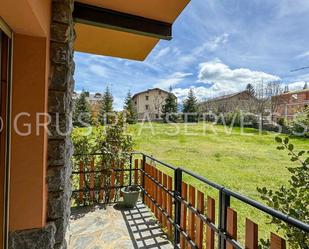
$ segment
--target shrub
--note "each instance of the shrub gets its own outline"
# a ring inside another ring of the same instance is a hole
[[[296,162],[300,165],[297,167],[289,167],[288,169],[291,175],[287,186],[282,186],[276,190],[267,189],[266,187],[258,188],[257,189],[260,194],[262,199],[266,201],[267,205],[289,215],[306,223],[309,223],[309,208],[308,210],[309,202],[309,169],[308,171],[309,163],[309,157],[308,157],[309,151],[302,151],[298,152],[294,151],[294,146],[290,143],[288,137],[283,140],[277,136],[276,141],[281,144],[276,148],[279,150],[287,150],[292,162]],[[289,243],[292,249],[309,249],[309,237],[306,233],[275,218],[271,218],[271,223],[278,225],[278,231],[284,232],[286,239]],[[269,244],[264,241],[261,244]]]
[[[306,107],[304,111],[297,114],[291,125],[291,131],[293,134],[294,135],[300,136],[309,137],[309,107]]]
[[[105,198],[104,203],[109,203],[110,193],[109,195],[110,187],[110,176],[111,176],[113,167],[118,168],[123,163],[128,161],[129,154],[133,149],[133,141],[131,136],[126,134],[125,125],[125,121],[121,112],[117,117],[117,121],[113,125],[103,126],[98,126],[93,128],[91,133],[87,133],[82,129],[74,129],[72,135],[72,139],[75,150],[73,160],[73,171],[79,171],[79,166],[78,162],[82,161],[87,166],[91,160],[95,161],[95,169],[104,172],[103,177],[104,186],[101,186],[99,181],[95,182],[95,188],[99,188],[103,187],[105,192]],[[78,179],[73,177],[73,185],[76,189],[79,183]],[[119,174],[116,174],[116,184],[119,180]],[[79,197],[73,196],[73,199]],[[90,199],[89,196],[84,199]],[[117,194],[114,198],[118,198]],[[78,202],[78,198],[74,201]],[[92,154],[98,154],[95,156]]]

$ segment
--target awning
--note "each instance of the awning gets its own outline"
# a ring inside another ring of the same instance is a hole
[[[190,1],[191,0],[96,0],[81,0],[75,3],[74,18],[76,23],[75,28],[77,37],[75,43],[75,50],[77,51],[95,54],[104,55],[143,61],[156,45],[160,39],[170,40],[172,37],[172,24]]]

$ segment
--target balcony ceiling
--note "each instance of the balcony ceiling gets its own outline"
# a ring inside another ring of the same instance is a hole
[[[191,0],[96,0],[80,0],[76,3],[75,20],[76,22],[75,29],[77,36],[75,43],[75,49],[76,51],[122,58],[143,61],[161,39],[171,40],[172,31],[172,24]]]

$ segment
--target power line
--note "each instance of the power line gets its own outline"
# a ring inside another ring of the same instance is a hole
[[[290,72],[294,72],[303,70],[308,69],[309,69],[309,66],[305,66],[307,67],[304,67],[296,69],[291,70]]]

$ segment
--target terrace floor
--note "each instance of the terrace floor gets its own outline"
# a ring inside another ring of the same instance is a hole
[[[90,208],[91,207],[77,208],[72,210],[72,213],[70,226],[71,234],[69,246],[69,249],[148,249],[152,248],[171,249],[173,248],[172,244],[167,239],[166,235],[157,223],[151,212],[142,203],[138,203],[137,207],[133,209],[125,209],[121,204],[117,204],[109,206],[105,209],[99,206]]]

